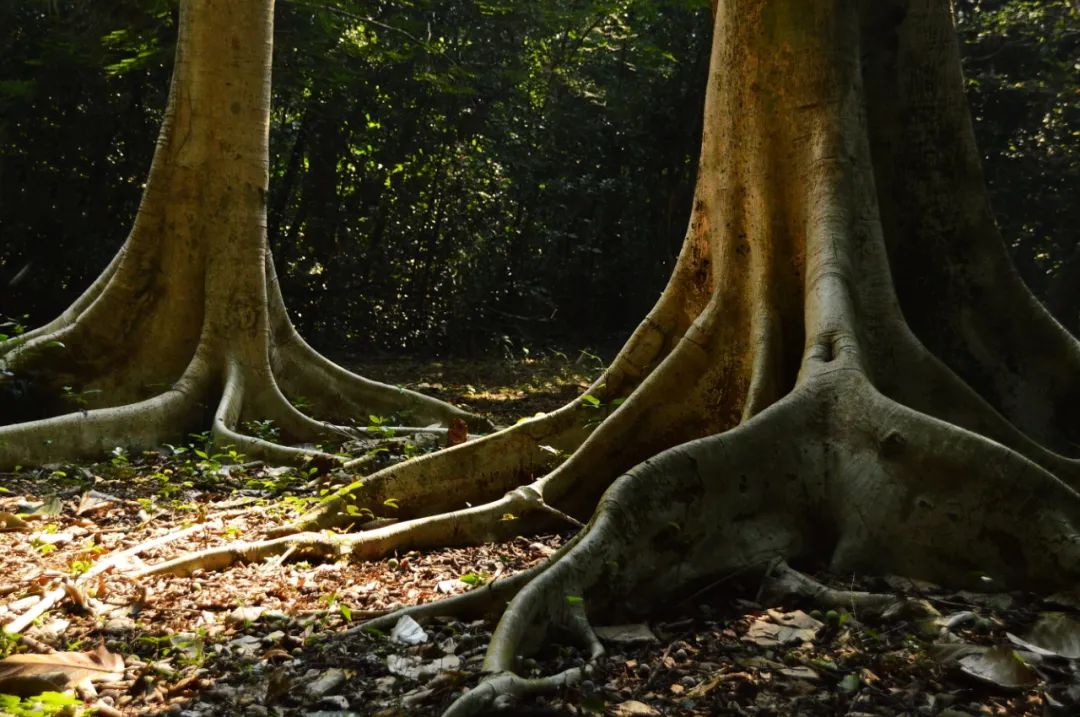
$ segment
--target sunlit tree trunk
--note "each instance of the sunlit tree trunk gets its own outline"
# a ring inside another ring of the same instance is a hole
[[[403,415],[420,424],[473,418],[449,405],[424,396],[362,379],[327,361],[299,338],[286,315],[267,247],[266,217],[273,6],[271,0],[186,0],[181,5],[175,68],[166,112],[140,208],[126,243],[106,271],[64,314],[46,326],[0,345],[0,364],[9,379],[29,382],[57,398],[57,406],[75,413],[0,428],[0,466],[41,463],[98,455],[116,446],[143,450],[210,425],[219,443],[233,445],[250,456],[296,462],[319,453],[269,443],[237,432],[238,425],[247,418],[273,419],[289,441],[308,443],[349,432],[303,415],[289,402],[302,400],[323,418],[339,420],[370,415]]]
[[[964,97],[957,45],[947,0],[718,0],[695,200],[683,249],[666,291],[600,380],[574,404],[483,439],[392,468],[346,488],[290,529],[308,531],[184,558],[154,569],[178,572],[282,553],[375,557],[406,548],[484,541],[555,525],[581,525],[577,538],[542,566],[448,602],[411,609],[417,615],[505,608],[484,665],[491,678],[456,702],[448,715],[473,714],[581,677],[579,669],[531,680],[515,674],[518,655],[544,628],[562,627],[599,655],[590,620],[622,620],[725,576],[783,561],[838,571],[904,574],[947,584],[1039,588],[1074,585],[1080,574],[1080,464],[1077,459],[1080,347],[1029,294],[1012,268],[990,212]],[[359,507],[376,512],[393,495],[405,522],[355,535],[325,535],[312,529],[347,524]]]

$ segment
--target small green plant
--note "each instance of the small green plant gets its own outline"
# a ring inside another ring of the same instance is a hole
[[[74,387],[69,385],[62,386],[62,397],[66,402],[84,409],[89,403],[89,397],[102,392],[98,389],[89,389],[79,390]]]
[[[340,601],[336,592],[332,592],[321,597],[320,601],[326,603],[328,612],[337,611],[346,622],[350,622],[352,616],[351,607]]]
[[[4,341],[21,335],[26,332],[27,328],[23,321],[11,318],[0,317],[0,331],[0,341]],[[24,315],[23,320],[29,318]]]
[[[94,563],[88,560],[76,559],[70,563],[68,569],[70,574],[76,576],[83,574],[90,570]]]
[[[483,585],[490,581],[491,577],[489,574],[480,572],[471,571],[463,575],[458,578],[459,581],[468,585],[475,587]]]
[[[172,656],[179,666],[201,666],[205,659],[205,643],[207,634],[205,628],[198,628],[194,634],[189,633],[165,635],[142,635],[137,638],[138,642],[152,650],[155,660],[163,660]]]
[[[346,512],[350,517],[365,518],[372,521],[375,517],[374,513],[367,507],[360,507],[350,503],[346,508]]]
[[[51,691],[47,691],[33,697],[22,698],[12,695],[0,694],[0,714],[16,717],[49,717],[78,714],[85,705],[80,699],[73,695]]]
[[[130,464],[130,460],[126,450],[120,446],[116,446],[111,452],[110,463],[116,467],[124,467]]]
[[[10,633],[4,630],[0,630],[0,660],[13,654],[20,643],[20,635]]]
[[[54,552],[58,549],[56,545],[47,543],[43,543],[39,541],[33,541],[33,546],[42,557],[46,556]]]
[[[625,401],[625,398],[617,398],[605,403],[595,396],[590,394],[584,394],[580,399],[580,405],[587,409],[597,411],[596,415],[585,422],[585,426],[593,426],[597,425],[605,419],[617,408]],[[606,387],[602,384],[598,388],[602,390]]]
[[[392,425],[392,419],[388,417],[369,415],[368,433],[374,437],[379,438],[390,438],[394,436],[394,430],[388,426]]]
[[[280,429],[274,425],[273,419],[266,419],[264,420],[252,420],[248,421],[243,424],[243,430],[247,433],[257,438],[271,442],[278,442],[280,438]]]

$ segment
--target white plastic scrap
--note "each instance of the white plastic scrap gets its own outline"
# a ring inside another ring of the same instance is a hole
[[[414,619],[407,615],[405,615],[398,620],[391,632],[391,638],[395,641],[407,645],[416,645],[424,643],[428,641],[428,635],[423,629]]]

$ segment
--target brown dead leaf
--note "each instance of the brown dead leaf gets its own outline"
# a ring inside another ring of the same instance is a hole
[[[612,714],[616,717],[655,717],[662,714],[654,708],[645,703],[635,700],[629,700],[614,706]]]
[[[47,690],[61,691],[87,680],[92,682],[117,681],[124,677],[124,662],[122,656],[109,652],[103,644],[91,652],[61,652],[46,654],[28,654],[12,655],[0,661],[0,693],[9,694],[25,697],[35,695]]]
[[[466,442],[468,438],[468,427],[465,421],[459,418],[454,418],[450,420],[447,436],[447,443],[448,447],[458,445]]]
[[[82,494],[79,504],[76,510],[76,516],[82,516],[88,513],[95,512],[108,508],[114,505],[118,499],[113,496],[96,491],[91,490]]]
[[[1006,646],[987,647],[982,653],[973,654],[960,659],[959,664],[962,672],[978,680],[1011,690],[1023,690],[1032,688],[1039,683],[1039,676],[1029,666],[1022,654]]]
[[[30,527],[28,523],[18,516],[12,513],[4,511],[0,511],[0,532],[25,531],[29,531]]]

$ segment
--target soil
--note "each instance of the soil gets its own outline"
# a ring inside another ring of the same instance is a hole
[[[272,560],[189,577],[131,577],[134,571],[190,551],[258,537],[268,527],[286,523],[346,478],[245,463],[242,456],[211,454],[200,435],[185,444],[133,457],[119,453],[99,464],[55,466],[0,475],[0,620],[9,626],[52,593],[62,596],[16,636],[0,638],[0,693],[5,691],[5,666],[13,655],[81,653],[103,647],[124,661],[115,675],[78,685],[76,703],[60,708],[22,700],[10,714],[77,713],[85,704],[103,715],[307,715],[436,715],[479,679],[484,650],[498,616],[472,621],[445,619],[386,632],[363,630],[363,621],[393,609],[467,591],[538,563],[569,538],[569,534],[519,537],[504,543],[400,555],[370,563],[310,563]],[[958,592],[901,578],[814,575],[831,587],[893,593],[902,609],[878,617],[759,596],[760,575],[731,576],[656,614],[601,632],[608,653],[588,668],[584,682],[503,714],[632,715],[1034,715],[1079,713],[1080,624],[1074,595]],[[381,361],[355,366],[366,374],[426,392],[493,417],[501,425],[562,405],[584,391],[597,367],[595,357],[586,353],[510,360],[427,363]],[[546,675],[586,662],[577,647],[550,642],[522,662],[520,674]],[[160,542],[132,556],[132,547]],[[113,567],[93,575],[106,559]],[[391,450],[380,461],[400,460]]]

